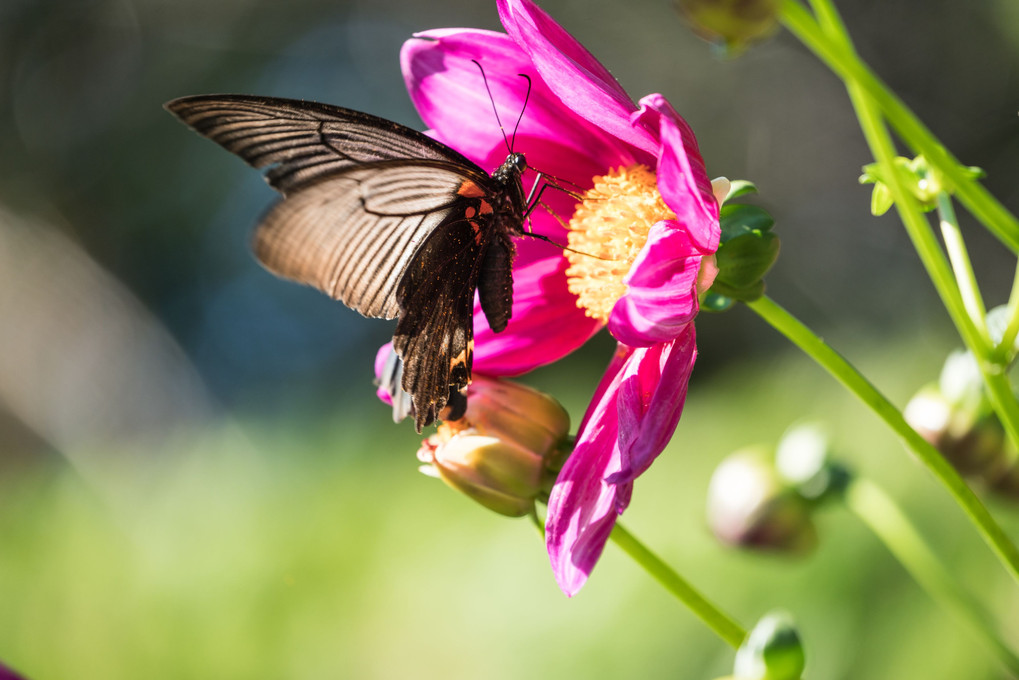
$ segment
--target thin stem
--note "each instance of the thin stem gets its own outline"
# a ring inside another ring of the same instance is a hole
[[[846,82],[855,82],[871,97],[893,126],[915,153],[923,154],[931,165],[940,171],[947,185],[974,216],[978,218],[993,234],[1014,252],[1019,253],[1019,220],[1006,209],[978,182],[964,172],[961,165],[901,101],[869,69],[848,46],[844,29],[833,8],[828,7],[823,15],[826,29],[839,28],[843,38],[834,38],[826,33],[797,0],[782,0],[780,15],[785,26]],[[823,0],[814,0],[814,6],[820,8]]]
[[[956,279],[916,200],[906,188],[894,163],[895,148],[874,99],[855,75],[846,78],[846,86],[864,134],[875,158],[882,167],[882,176],[892,196],[898,213],[944,305],[967,347],[976,358],[993,407],[1003,424],[1013,444],[1019,447],[1019,404],[1013,394],[1003,367],[995,361],[998,354],[990,339],[984,315],[978,316],[983,322],[978,322],[968,310]],[[816,7],[826,6],[823,17],[825,28],[814,25],[814,29],[822,35],[827,32],[843,57],[859,62],[849,37],[829,0],[811,0]],[[799,12],[806,13],[799,4],[786,2],[782,8],[796,7]]]
[[[617,522],[611,534],[611,539],[681,602],[685,605],[722,639],[733,648],[739,648],[746,636],[746,631],[736,622],[703,596],[675,571],[634,537]]]
[[[984,382],[992,407],[1002,423],[1014,447],[1019,448],[1019,404],[1013,391],[1006,367],[984,361],[978,361]]]
[[[964,306],[973,325],[986,334],[986,308],[980,292],[968,253],[960,231],[950,195],[944,191],[940,191],[936,197],[939,221],[945,245],[960,292]],[[990,338],[986,336],[986,342],[991,345]]]
[[[892,196],[897,211],[918,254],[953,322],[967,347],[979,358],[986,358],[991,350],[985,326],[978,328],[968,314],[957,283],[946,258],[914,196],[908,191],[894,161],[896,151],[882,119],[872,101],[857,83],[849,81],[846,86],[859,120],[861,128],[875,158],[882,168],[882,177]]]
[[[1005,643],[998,632],[989,622],[989,616],[972,596],[962,588],[925,542],[919,533],[892,498],[879,487],[866,479],[856,478],[850,483],[843,496],[848,508],[873,531],[922,588],[926,590],[930,597],[951,613],[959,617],[972,627],[1012,673],[1019,675],[1019,657]]]
[[[1007,367],[1016,356],[1015,347],[1016,338],[1019,334],[1019,263],[1017,263],[1012,288],[1007,305],[1006,317],[1008,321],[1002,338],[996,349],[996,353],[1000,364]]]
[[[982,538],[989,546],[1012,577],[1019,582],[1019,551],[978,498],[949,463],[905,421],[900,411],[846,360],[803,324],[770,298],[764,297],[745,304],[818,363],[880,417],[904,442],[917,458],[946,489],[969,518]]]

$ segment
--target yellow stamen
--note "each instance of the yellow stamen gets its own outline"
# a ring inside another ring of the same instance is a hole
[[[569,247],[579,252],[564,251],[570,265],[566,273],[569,290],[578,297],[577,304],[589,316],[606,323],[613,306],[626,293],[627,287],[623,280],[646,241],[651,226],[664,219],[675,219],[675,215],[664,202],[657,188],[655,173],[645,166],[637,164],[611,171],[607,175],[594,177],[594,187],[586,193],[569,224]]]

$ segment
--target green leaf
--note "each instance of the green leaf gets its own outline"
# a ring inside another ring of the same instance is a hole
[[[720,212],[721,242],[724,243],[743,234],[756,232],[761,233],[769,231],[774,224],[774,220],[768,212],[759,207],[741,204],[726,204],[721,207]]]
[[[722,203],[727,203],[732,200],[745,195],[758,193],[758,189],[754,183],[747,180],[733,180],[730,184],[730,190]]]
[[[767,272],[777,259],[780,248],[780,240],[776,235],[769,233],[746,233],[728,241],[721,246],[716,254],[717,264],[719,270],[716,280],[739,289],[755,285]]]

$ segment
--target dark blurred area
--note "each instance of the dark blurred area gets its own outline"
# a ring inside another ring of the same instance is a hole
[[[494,2],[411,1],[167,2],[152,0],[7,0],[0,5],[0,267],[0,343],[0,443],[56,447],[83,435],[119,434],[203,417],[219,406],[267,415],[301,413],[308,417],[374,408],[370,378],[375,348],[393,332],[386,322],[366,320],[316,292],[274,278],[260,268],[249,253],[248,238],[261,213],[277,198],[254,170],[184,128],[161,109],[163,102],[189,93],[234,92],[312,99],[367,111],[421,128],[404,89],[398,59],[401,43],[415,31],[450,25],[500,29]],[[711,175],[755,180],[761,190],[760,203],[774,213],[784,250],[768,281],[770,293],[840,347],[871,337],[946,326],[940,307],[895,216],[870,217],[868,188],[857,186],[858,169],[870,159],[839,81],[789,36],[782,33],[736,60],[720,59],[690,33],[667,1],[547,0],[541,4],[609,67],[635,99],[655,90],[666,94],[696,130]],[[864,57],[963,162],[985,168],[988,187],[1011,208],[1019,204],[1019,13],[1013,0],[961,3],[942,0],[843,2],[841,9]],[[759,356],[785,344],[745,309],[700,319],[698,381],[734,357]],[[979,228],[963,224],[990,305],[1003,303],[1011,278],[1010,256]],[[605,340],[572,361],[589,364],[596,376],[607,356]]]

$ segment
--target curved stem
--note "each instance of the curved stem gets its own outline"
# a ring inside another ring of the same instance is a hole
[[[844,29],[833,8],[826,7],[822,16],[828,29],[839,29],[843,37],[833,38],[825,34],[807,10],[796,0],[781,0],[780,15],[785,26],[846,82],[855,82],[875,102],[889,122],[916,153],[923,154],[931,165],[941,172],[948,186],[973,215],[977,217],[995,236],[1014,252],[1019,253],[1019,220],[1007,210],[979,183],[965,173],[961,165],[901,101],[869,69],[848,46]],[[815,7],[820,7],[821,0],[815,0]]]
[[[1012,577],[1019,582],[1019,551],[980,500],[947,461],[905,421],[900,411],[845,359],[797,319],[769,298],[763,297],[746,305],[806,353],[854,394],[892,429],[930,472],[947,490],[969,518],[982,538],[989,546]]]
[[[742,627],[703,596],[675,571],[634,537],[617,522],[611,534],[611,539],[681,602],[685,605],[721,638],[733,648],[739,648],[746,636],[746,631]]]
[[[983,329],[986,335],[986,308],[979,289],[966,246],[963,240],[950,195],[944,191],[940,191],[936,197],[939,221],[946,249],[960,290],[963,303],[969,318],[977,329]],[[991,346],[989,336],[985,341]]]
[[[969,624],[1014,675],[1019,675],[1019,656],[1006,645],[997,630],[989,623],[989,616],[967,591],[962,588],[925,542],[919,533],[892,498],[879,487],[866,479],[856,478],[850,483],[843,496],[846,506],[874,532],[919,585],[940,605]]]
[[[1019,334],[1019,264],[1018,262],[1006,310],[1007,325],[1002,338],[996,349],[998,358],[1000,364],[1007,367],[1016,355],[1015,347],[1016,339]]]
[[[976,358],[994,410],[1002,422],[1013,445],[1019,446],[1019,405],[1012,391],[1003,365],[995,361],[1001,356],[991,341],[985,319],[979,323],[968,310],[956,279],[916,200],[906,188],[894,164],[895,149],[878,107],[878,97],[867,90],[862,74],[852,73],[844,79],[865,136],[875,158],[882,167],[882,175],[891,194],[900,217],[941,299],[967,347]],[[829,41],[843,60],[862,65],[855,53],[850,39],[830,0],[812,0],[824,23],[823,29],[807,17],[802,6],[788,0],[783,5],[783,11],[795,19],[796,24],[821,41]],[[939,165],[938,170],[945,176],[948,168]],[[952,158],[952,170],[959,170]],[[965,273],[959,279],[965,287]]]

